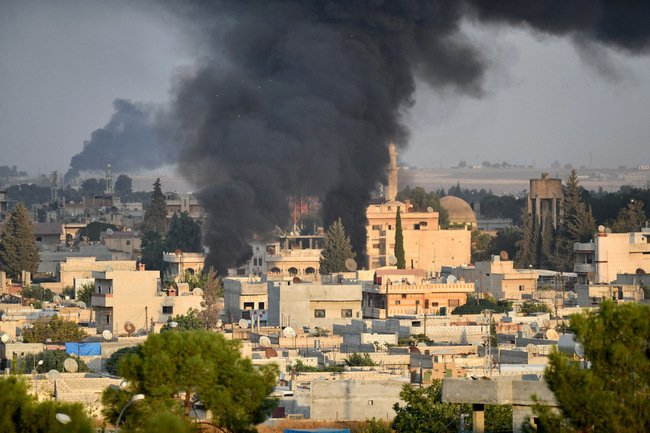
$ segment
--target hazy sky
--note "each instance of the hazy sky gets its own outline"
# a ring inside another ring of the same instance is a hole
[[[594,52],[590,61],[583,61],[569,40],[531,35],[522,30],[479,28],[469,28],[468,32],[484,47],[493,64],[488,77],[487,93],[481,100],[434,93],[422,84],[415,95],[416,105],[403,114],[412,131],[410,148],[400,156],[417,167],[451,166],[464,159],[470,164],[505,160],[512,164],[536,163],[537,167],[548,166],[556,159],[575,166],[588,165],[591,151],[594,167],[647,164],[650,135],[650,59],[646,57],[627,57],[611,51]],[[117,98],[158,102],[166,102],[173,69],[190,64],[201,54],[201,49],[167,13],[154,5],[136,7],[125,1],[95,2],[69,0],[56,2],[2,1],[0,7],[0,165],[18,165],[19,169],[34,173],[54,170],[67,171],[71,156],[81,151],[91,132],[106,125],[113,109],[112,101]]]

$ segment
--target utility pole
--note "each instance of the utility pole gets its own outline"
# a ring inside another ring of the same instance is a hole
[[[149,332],[148,327],[148,308],[149,307],[145,306],[145,329],[147,336]]]
[[[486,346],[486,351],[484,361],[484,373],[487,373],[488,377],[492,377],[492,372],[491,341],[491,328],[492,314],[492,310],[488,309],[484,310],[485,316],[487,320],[487,334],[485,348]]]

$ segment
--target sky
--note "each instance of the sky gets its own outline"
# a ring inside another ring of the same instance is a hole
[[[462,159],[471,165],[498,161],[547,167],[556,160],[576,166],[589,166],[600,167],[634,166],[649,163],[648,144],[650,137],[650,58],[632,57],[602,49],[586,59],[568,39],[539,36],[523,30],[499,29],[467,24],[467,32],[482,46],[492,63],[487,79],[486,94],[479,99],[437,92],[420,83],[415,95],[415,106],[404,110],[403,117],[411,132],[408,151],[401,151],[400,159],[418,167],[456,166]],[[0,1],[0,165],[15,165],[31,174],[67,171],[72,156],[80,152],[93,131],[104,126],[110,118],[115,98],[162,103],[167,100],[174,70],[191,64],[203,54],[200,42],[178,20],[154,4],[134,5],[127,1],[96,2],[63,0],[58,2]]]

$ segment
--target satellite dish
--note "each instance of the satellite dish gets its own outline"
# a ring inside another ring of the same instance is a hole
[[[609,234],[611,233],[611,229],[610,228],[606,228],[605,232]]]
[[[82,301],[78,301],[77,303],[77,307],[81,309],[85,309],[86,308],[86,304]]]
[[[546,335],[547,339],[552,340],[558,340],[559,338],[559,334],[553,329],[549,329],[548,331],[547,329]]]
[[[182,255],[183,253],[181,249],[176,249],[174,252],[175,255],[178,256]]]
[[[295,337],[296,335],[296,333],[294,329],[290,327],[286,327],[282,332],[284,337],[287,338]]]
[[[142,328],[137,331],[137,336],[141,337],[146,335],[147,333],[148,332],[144,329]]]
[[[427,212],[429,213],[433,213],[434,211],[432,207],[427,207]]]
[[[271,340],[266,336],[262,336],[261,338],[260,336],[259,342],[262,347],[270,347],[271,343]]]
[[[132,322],[128,321],[124,323],[124,330],[129,334],[131,334],[135,332],[136,331],[136,327],[135,326]]]
[[[419,342],[417,345],[417,347],[427,347],[427,344],[424,342]]]
[[[389,255],[388,257],[388,261],[390,265],[396,265],[397,261],[397,260],[396,256],[392,255]]]
[[[302,281],[299,277],[295,276],[292,280],[292,283],[297,284],[303,283],[302,282]]]
[[[275,255],[276,253],[276,251],[274,247],[270,247],[268,250],[268,253],[272,255]]]
[[[522,332],[525,333],[529,333],[529,335],[531,331],[531,327],[528,325],[523,325],[521,329]]]
[[[64,367],[67,371],[71,373],[75,373],[78,369],[78,363],[72,358],[67,358],[64,362]]]
[[[542,327],[545,328],[549,328],[550,326],[550,321],[548,319],[544,319],[542,322]]]
[[[108,265],[105,270],[106,272],[110,272],[114,270],[113,269],[112,266]]]
[[[113,337],[112,332],[108,330],[104,330],[102,334],[103,338],[108,341],[111,341]]]
[[[456,284],[457,282],[457,278],[453,275],[449,275],[447,278],[447,284]]]
[[[273,358],[277,357],[277,353],[275,349],[271,348],[267,348],[265,351],[265,355],[267,359]]]
[[[357,269],[357,263],[354,259],[350,258],[348,258],[345,262],[346,269],[351,272],[356,271]]]
[[[57,370],[53,369],[47,373],[47,378],[51,380],[59,379],[61,377],[61,373]]]
[[[559,339],[557,347],[559,351],[571,357],[575,354],[576,355],[581,358],[584,357],[584,348],[575,338],[575,334],[563,334]]]
[[[646,275],[646,273],[644,269],[640,268],[638,268],[635,273],[640,276]]]
[[[598,228],[598,232],[601,233],[605,233],[606,229],[603,225],[599,225]]]
[[[539,352],[538,347],[534,344],[528,344],[526,347],[526,351],[529,353],[537,354]]]
[[[224,325],[223,324],[222,320],[218,320],[216,324],[217,329],[218,328],[220,328]]]
[[[507,260],[508,258],[508,253],[505,251],[501,251],[499,255],[500,255],[501,260]]]
[[[239,322],[238,322],[241,329],[247,329],[249,325],[247,320],[245,319],[240,319]]]
[[[114,232],[113,231],[111,228],[107,228],[106,232],[108,236],[112,236]]]
[[[5,333],[4,332],[0,338],[0,341],[2,341],[2,343],[7,343],[12,340],[11,339],[9,335],[10,334]]]
[[[419,348],[415,346],[410,346],[409,349],[409,353],[421,354],[421,352]]]
[[[576,294],[574,292],[570,291],[568,292],[567,293],[567,297],[570,299],[574,299],[576,298]]]
[[[61,305],[62,301],[62,298],[59,296],[57,295],[53,297],[53,302],[57,305]]]
[[[589,282],[595,282],[596,276],[597,275],[593,272],[588,272],[587,274],[587,278]]]
[[[200,288],[196,288],[193,290],[193,294],[198,295],[203,295],[204,293],[204,291]]]

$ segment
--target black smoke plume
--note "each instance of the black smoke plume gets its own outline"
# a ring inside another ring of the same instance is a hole
[[[173,78],[171,116],[179,123],[180,165],[184,173],[195,178],[208,213],[206,239],[211,251],[206,265],[216,265],[220,272],[244,262],[251,254],[246,242],[251,235],[283,224],[288,220],[287,197],[298,192],[325,196],[324,213],[326,226],[340,216],[360,261],[364,265],[367,220],[365,213],[372,189],[385,180],[390,140],[400,147],[405,146],[409,138],[400,113],[412,104],[416,78],[445,94],[482,96],[485,71],[494,59],[486,58],[480,44],[463,33],[463,25],[474,22],[499,26],[523,27],[539,33],[573,38],[631,54],[645,53],[649,47],[650,2],[639,1],[493,0],[313,0],[291,1],[253,0],[191,1],[164,3],[187,24],[193,37],[213,52]]]
[[[176,148],[157,125],[169,125],[174,123],[167,120],[162,121],[161,116],[165,116],[160,105],[138,102],[122,99],[116,99],[113,103],[114,111],[108,123],[103,127],[92,132],[90,139],[84,142],[83,150],[71,159],[70,168],[63,179],[65,184],[78,176],[81,171],[105,170],[109,158],[113,169],[117,172],[136,172],[141,169],[154,169],[173,162],[176,155]]]

